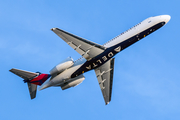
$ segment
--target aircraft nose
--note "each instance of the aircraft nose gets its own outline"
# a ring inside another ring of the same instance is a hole
[[[162,17],[167,24],[171,18],[171,16],[169,15],[162,15]]]

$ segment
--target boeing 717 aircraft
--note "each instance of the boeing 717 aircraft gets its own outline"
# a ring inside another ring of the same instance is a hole
[[[41,86],[37,89],[41,90],[53,86],[60,87],[64,90],[69,88],[74,87],[83,82],[85,78],[83,74],[91,70],[95,71],[101,91],[105,101],[106,106],[111,100],[112,86],[113,82],[114,60],[114,56],[129,46],[143,38],[162,27],[172,18],[168,15],[161,15],[159,16],[151,17],[146,19],[133,27],[114,38],[103,45],[98,44],[82,38],[57,28],[50,29],[56,34],[70,46],[79,53],[82,57],[75,61],[70,57],[67,58],[50,70],[50,74],[46,74],[37,72],[31,72],[17,69],[13,68],[9,71],[15,74],[24,79],[23,82],[27,83],[31,98],[32,99],[36,98],[37,85]]]

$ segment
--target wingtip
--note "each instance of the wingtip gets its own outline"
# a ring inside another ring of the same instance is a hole
[[[31,97],[31,101],[32,100],[36,97]]]
[[[13,68],[8,71],[12,72],[14,68]]]
[[[57,29],[55,28],[50,29],[53,31]]]
[[[106,105],[110,104],[108,103],[110,102],[106,102]]]

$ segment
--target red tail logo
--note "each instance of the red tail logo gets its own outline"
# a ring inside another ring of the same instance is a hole
[[[30,83],[38,85],[41,85],[52,75],[48,74],[40,74],[40,75],[36,77],[29,81]]]

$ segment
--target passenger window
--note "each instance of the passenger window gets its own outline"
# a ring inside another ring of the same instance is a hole
[[[150,23],[152,21],[147,22]]]

